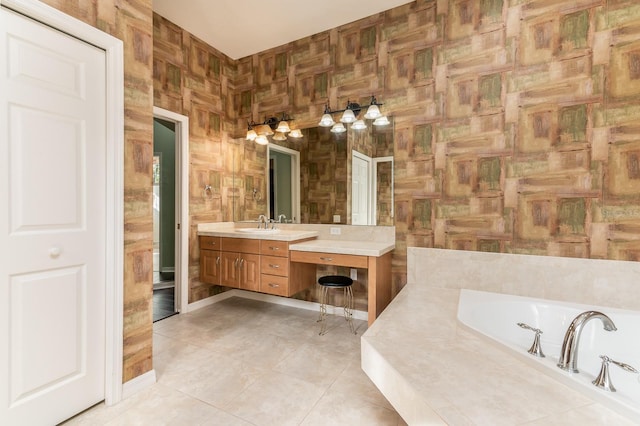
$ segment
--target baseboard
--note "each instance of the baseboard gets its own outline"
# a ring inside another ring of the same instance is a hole
[[[188,313],[232,297],[238,297],[297,308],[315,311],[319,311],[320,305],[319,303],[290,298],[271,295],[237,289],[233,289],[188,305]],[[353,319],[368,321],[368,312],[365,311],[353,310]],[[343,308],[329,305],[327,307],[327,313],[334,315],[343,315]]]
[[[155,384],[157,380],[155,371],[153,369],[149,371],[124,383],[122,389],[122,398],[123,400]]]
[[[227,299],[236,295],[237,294],[233,293],[239,290],[230,290],[198,301],[190,303],[187,306],[186,312],[191,312],[205,307],[219,302]]]
[[[160,273],[175,273],[175,267],[160,267]]]

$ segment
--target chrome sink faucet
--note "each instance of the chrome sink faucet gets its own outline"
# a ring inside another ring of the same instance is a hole
[[[585,311],[573,319],[565,334],[558,363],[557,366],[564,370],[575,373],[579,373],[577,366],[579,342],[584,325],[592,319],[600,319],[602,322],[606,331],[613,331],[617,330],[612,320],[606,315],[597,311]]]
[[[264,229],[267,229],[268,220],[264,214],[260,214],[258,218],[258,229],[261,229],[263,224],[264,224]]]

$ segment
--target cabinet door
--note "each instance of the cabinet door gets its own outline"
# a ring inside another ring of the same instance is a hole
[[[243,289],[253,291],[259,291],[260,285],[260,256],[255,254],[248,254],[242,253],[240,256],[241,259],[240,264],[241,277],[240,284],[240,288]]]
[[[231,252],[221,252],[221,285],[228,287],[232,287],[236,288],[239,287],[240,277],[238,265],[239,261],[239,254]]]
[[[204,283],[220,285],[221,280],[221,251],[201,250],[200,255],[201,255],[200,264],[200,280]]]

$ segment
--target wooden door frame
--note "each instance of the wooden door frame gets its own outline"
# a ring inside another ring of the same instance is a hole
[[[153,111],[154,118],[159,118],[176,124],[175,133],[176,142],[175,149],[175,191],[176,195],[175,204],[176,237],[175,242],[175,281],[177,297],[175,303],[176,311],[184,313],[188,312],[188,263],[189,231],[189,117],[154,106]]]
[[[106,224],[105,322],[106,339],[105,370],[105,401],[108,406],[114,404],[122,400],[123,342],[123,286],[124,226],[124,91],[123,42],[116,38],[41,2],[34,0],[0,0],[0,5],[95,46],[105,51],[106,69]]]

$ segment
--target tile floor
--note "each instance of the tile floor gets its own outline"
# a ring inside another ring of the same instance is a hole
[[[100,404],[66,422],[70,425],[296,425],[406,425],[360,368],[360,337],[366,329],[366,322],[356,320],[357,336],[350,333],[348,325],[342,316],[329,316],[329,332],[323,336],[318,336],[317,312],[234,297],[194,312],[173,316],[154,324],[154,366],[158,380],[156,384],[112,407]]]

